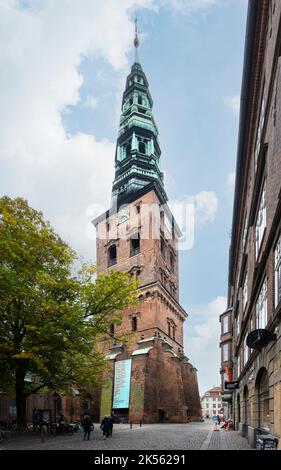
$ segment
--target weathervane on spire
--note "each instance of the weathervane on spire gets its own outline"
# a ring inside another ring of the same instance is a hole
[[[139,39],[138,32],[139,34],[138,27],[138,22],[137,17],[136,15],[135,22],[135,36],[134,40],[135,54],[134,63],[139,63],[138,51],[139,43]]]
[[[136,49],[139,47],[139,43],[138,30],[138,22],[137,17],[136,15],[135,22],[135,32],[134,45]]]

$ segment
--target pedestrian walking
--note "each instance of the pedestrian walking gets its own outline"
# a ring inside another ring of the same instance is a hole
[[[218,419],[216,418],[218,418],[215,414],[212,419],[213,419],[214,427],[214,431],[218,431],[219,430],[217,426],[218,426]]]
[[[220,418],[220,417],[221,416],[217,415],[217,422],[219,426],[221,421]]]
[[[82,425],[84,432],[84,439],[82,440],[90,440],[90,436],[91,432],[94,428],[94,426],[91,420],[89,415],[85,415],[83,421],[82,420]]]
[[[113,426],[112,425],[110,416],[104,416],[104,417],[101,423],[100,428],[103,432],[103,434],[104,438],[108,438],[111,430]]]
[[[112,438],[113,429],[114,419],[112,414],[109,418],[110,420],[110,434]]]

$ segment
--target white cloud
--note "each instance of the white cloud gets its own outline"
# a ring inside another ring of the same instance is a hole
[[[188,307],[188,312],[193,319],[196,319],[197,324],[189,325],[188,319],[185,328],[185,342],[187,353],[191,362],[198,370],[200,389],[201,394],[214,385],[216,386],[220,385],[220,377],[219,373],[220,363],[220,350],[219,346],[220,330],[219,315],[223,313],[226,308],[227,298],[219,296],[206,305],[197,305]]]
[[[187,14],[193,13],[201,10],[205,10],[218,4],[218,0],[163,0],[160,2],[164,5],[168,5],[167,4],[176,12]]]
[[[236,96],[225,96],[223,99],[225,106],[229,108],[234,112],[236,116],[239,116],[240,108],[240,96],[238,95],[234,95]]]
[[[95,97],[91,96],[86,96],[88,97],[84,100],[83,104],[86,108],[95,109],[96,109],[99,102],[99,99]]]
[[[195,215],[197,224],[201,225],[210,222],[214,221],[217,213],[218,207],[218,199],[216,195],[213,191],[202,191],[197,194],[191,198],[195,205]]]
[[[62,114],[70,105],[75,107],[81,101],[79,92],[84,79],[78,67],[85,58],[102,58],[110,64],[113,71],[120,71],[116,80],[116,108],[120,114],[120,102],[124,84],[120,77],[128,72],[127,52],[131,49],[134,30],[131,14],[135,8],[147,8],[156,9],[162,4],[152,0],[102,0],[82,0],[69,2],[69,0],[0,0],[0,29],[1,33],[0,52],[0,166],[0,193],[27,198],[31,205],[40,209],[65,239],[83,255],[94,257],[95,249],[93,240],[89,239],[88,228],[90,217],[87,213],[88,206],[98,203],[108,207],[113,176],[115,143],[105,139],[98,141],[95,136],[82,133],[69,136],[63,126]],[[204,223],[214,219],[217,208],[217,200],[214,193],[201,192],[194,197],[199,222]],[[194,11],[212,4],[212,0],[186,1],[188,11]],[[84,104],[95,109],[98,103],[98,96],[88,96]],[[185,2],[171,1],[170,5],[177,11]]]
[[[106,140],[97,141],[95,137],[81,133],[69,137],[63,127],[61,113],[70,105],[75,106],[80,100],[79,91],[84,79],[77,69],[85,57],[102,57],[116,70],[127,70],[127,53],[132,44],[134,26],[130,19],[129,11],[133,6],[148,7],[152,4],[150,0],[124,0],[120,3],[113,0],[82,0],[70,2],[66,0],[32,0],[24,3],[16,0],[0,0],[0,27],[1,35],[0,58],[0,155],[1,165],[0,182],[1,194],[26,197],[33,206],[42,210],[62,236],[84,255],[94,257],[95,247],[87,235],[87,228],[90,217],[86,215],[87,208],[94,203],[109,204],[110,192],[113,177],[115,144]],[[92,99],[87,102],[93,107],[98,103]]]
[[[225,190],[224,192],[225,196],[230,197],[232,198],[233,196],[235,185],[236,172],[232,172],[228,174],[226,182]]]

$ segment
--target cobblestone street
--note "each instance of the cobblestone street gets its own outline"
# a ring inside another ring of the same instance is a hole
[[[31,434],[13,437],[10,442],[0,445],[0,450],[93,450],[201,450],[249,450],[251,449],[246,440],[234,431],[213,431],[213,424],[208,422],[202,423],[178,424],[154,424],[139,426],[134,424],[132,430],[128,424],[115,425],[113,435],[114,436],[104,439],[97,423],[90,441],[83,441],[83,433],[79,432],[71,436],[66,435],[54,437],[50,436],[46,437],[45,442],[41,442],[40,436]]]

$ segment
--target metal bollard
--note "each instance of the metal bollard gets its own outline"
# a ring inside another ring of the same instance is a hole
[[[142,421],[140,419],[140,427],[142,427]]]
[[[130,429],[132,429],[132,424],[133,424],[131,420],[130,422]]]

